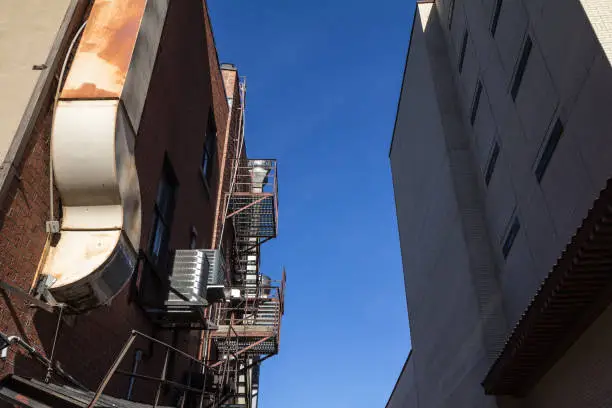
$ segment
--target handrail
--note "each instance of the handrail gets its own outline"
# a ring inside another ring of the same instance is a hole
[[[200,408],[202,406],[206,392],[206,379],[204,382],[202,389],[196,389],[187,385],[166,379],[168,368],[168,361],[170,350],[186,358],[190,363],[190,368],[194,363],[204,368],[204,374],[206,377],[206,372],[211,368],[203,361],[197,359],[177,348],[157,339],[136,330],[132,330],[126,342],[113,363],[103,378],[87,408],[93,408],[103,393],[110,380],[115,373],[137,378],[144,378],[141,374],[133,373],[127,373],[118,369],[137,337],[140,337],[160,345],[166,349],[166,354],[164,364],[160,378],[145,376],[146,380],[159,382],[158,390],[153,407],[156,407],[159,399],[159,393],[161,385],[169,385],[174,387],[183,389],[185,393],[188,392],[193,392],[200,395]]]
[[[1,350],[4,353],[14,346],[18,346],[26,351],[42,364],[47,367],[52,366],[54,373],[58,373],[59,376],[81,389],[84,390],[88,390],[85,386],[62,369],[57,362],[53,362],[32,346],[25,342],[22,338],[15,336],[8,336],[5,341],[9,344]]]

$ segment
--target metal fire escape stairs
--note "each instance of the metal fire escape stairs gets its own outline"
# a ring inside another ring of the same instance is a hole
[[[220,237],[227,222],[231,222],[234,234],[234,246],[232,250],[232,271],[230,285],[230,298],[225,302],[214,306],[213,320],[217,330],[208,333],[209,353],[217,358],[208,365],[212,368],[220,368],[231,392],[218,399],[217,406],[225,408],[255,408],[257,403],[259,363],[279,352],[280,326],[284,308],[285,272],[281,281],[274,281],[260,273],[260,253],[261,245],[277,236],[278,208],[277,164],[275,159],[247,159],[244,150],[244,123],[245,85],[241,82],[241,112],[239,132],[230,142],[229,150],[231,167],[231,178],[228,191],[224,195],[224,214]]]
[[[220,360],[212,364],[211,367],[221,366],[226,374],[228,382],[232,383],[232,394],[218,406],[226,408],[255,408],[257,399],[258,377],[252,374],[259,371],[259,364],[266,359],[278,353],[280,338],[280,329],[284,300],[285,272],[281,281],[274,281],[260,273],[260,249],[262,244],[276,237],[277,233],[277,180],[276,161],[271,159],[255,160],[257,159],[235,159],[235,177],[232,184],[234,188],[225,196],[228,212],[226,219],[233,221],[234,233],[232,294],[228,302],[217,305],[214,320],[217,330],[209,333],[211,343]]]

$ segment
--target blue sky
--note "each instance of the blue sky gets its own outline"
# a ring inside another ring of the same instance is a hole
[[[283,264],[287,267],[288,285],[280,354],[262,365],[260,408],[295,408],[334,407],[369,408],[384,407],[410,348],[402,271],[388,154],[414,8],[414,1],[313,0],[308,2],[287,0],[208,0],[220,61],[235,63],[248,84],[246,128],[247,148],[250,157],[277,157],[279,165],[279,238],[263,245],[262,264],[263,272],[278,277]]]

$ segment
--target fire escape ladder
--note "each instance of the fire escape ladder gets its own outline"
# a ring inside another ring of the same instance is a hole
[[[278,282],[270,280],[260,286],[257,295],[249,300],[245,292],[242,302],[220,306],[220,319],[215,323],[217,328],[214,332],[209,332],[214,344],[220,355],[246,356],[275,355],[278,351],[280,339],[280,328],[283,311],[284,287],[284,281]],[[252,311],[245,313],[243,302],[252,302]],[[225,316],[232,316],[229,321]]]

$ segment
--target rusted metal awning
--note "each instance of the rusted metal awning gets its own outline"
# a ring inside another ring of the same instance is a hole
[[[512,332],[500,355],[490,369],[483,383],[486,395],[525,395],[570,347],[612,301],[612,178],[596,201],[576,233],[559,258]]]

